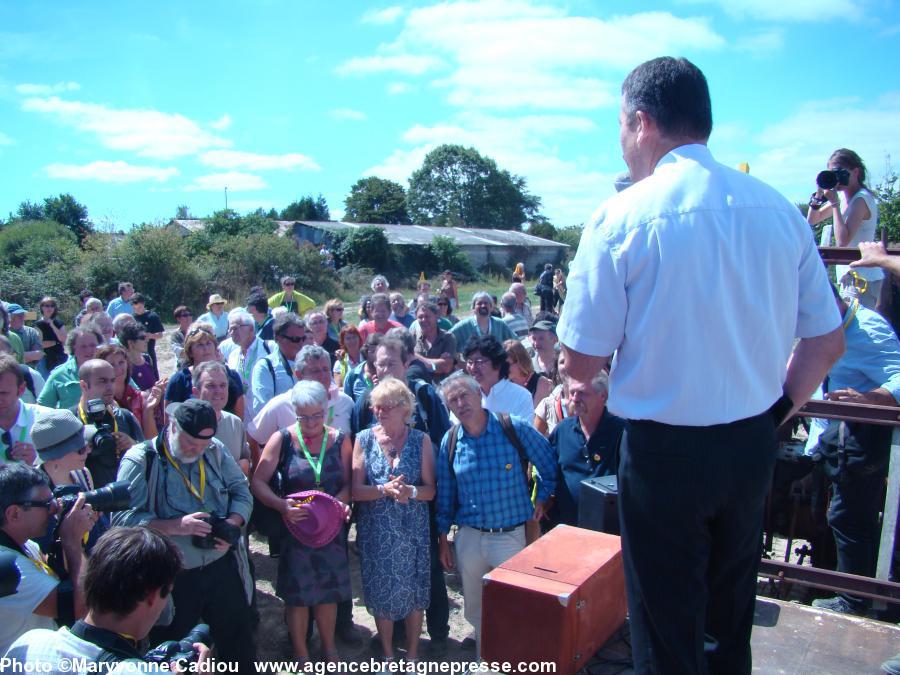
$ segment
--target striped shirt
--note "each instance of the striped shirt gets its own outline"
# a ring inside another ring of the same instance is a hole
[[[479,528],[497,528],[518,525],[531,517],[534,510],[517,451],[507,438],[499,421],[493,413],[488,413],[488,422],[483,432],[477,437],[470,436],[460,424],[458,428],[452,475],[449,468],[448,433],[442,441],[436,467],[437,489],[437,525],[439,533],[448,533],[452,523]],[[556,487],[557,469],[553,452],[547,440],[525,421],[511,417],[515,431],[540,478],[537,500],[546,502]]]

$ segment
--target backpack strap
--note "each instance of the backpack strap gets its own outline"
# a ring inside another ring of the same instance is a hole
[[[145,480],[148,490],[147,511],[156,513],[156,492],[159,467],[156,461],[159,453],[156,446],[158,442],[152,439],[145,442],[144,452],[145,466]],[[160,435],[156,437],[159,439]]]
[[[29,367],[24,364],[19,364],[19,367],[25,381],[26,387],[35,399],[37,398],[33,377],[31,374]]]
[[[524,476],[527,484],[528,480],[528,469],[529,460],[526,452],[516,432],[509,414],[507,413],[499,413],[498,418],[507,440],[512,444],[517,451]]]
[[[455,472],[453,466],[455,451],[457,443],[457,436],[460,425],[458,424],[453,424],[448,432],[449,434],[447,446],[448,452],[448,456],[449,470],[451,477],[455,479]]]

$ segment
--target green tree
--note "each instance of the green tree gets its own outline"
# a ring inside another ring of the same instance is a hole
[[[281,211],[280,220],[286,220],[297,221],[301,220],[320,221],[326,221],[330,220],[330,212],[325,198],[321,194],[314,200],[311,195],[304,197],[297,201],[291,203]]]
[[[26,200],[20,203],[16,213],[15,218],[19,220],[44,220],[45,218],[44,208],[42,204]]]
[[[900,186],[898,186],[898,175],[891,171],[878,186],[873,189],[878,203],[879,213],[879,226],[886,229],[889,242],[900,242]]]
[[[182,220],[190,219],[192,218],[189,207],[186,205],[179,205],[176,209],[175,219]]]
[[[43,209],[45,219],[53,220],[69,228],[75,234],[80,246],[88,235],[92,232],[93,228],[88,218],[88,212],[86,207],[77,202],[71,194],[60,194],[59,196],[45,198]]]
[[[410,220],[406,208],[406,192],[402,185],[392,181],[373,176],[358,180],[351,188],[350,194],[345,198],[345,214],[344,219],[349,222],[392,224],[408,224]]]
[[[205,224],[203,228],[189,235],[186,242],[189,253],[193,256],[200,256],[209,251],[215,244],[224,238],[241,236],[264,235],[273,234],[277,227],[276,223],[264,215],[253,213],[242,217],[235,210],[225,209],[214,213],[212,217],[205,220]]]
[[[387,238],[383,229],[376,226],[367,226],[354,230],[343,239],[340,246],[340,258],[344,263],[372,269],[379,273],[386,274],[394,267],[394,257]]]
[[[189,257],[181,236],[163,227],[144,224],[133,229],[119,246],[117,253],[128,275],[124,277],[132,280],[137,288],[152,298],[159,314],[171,315],[171,310],[180,303],[195,307],[202,306],[206,290],[200,270],[196,262]]]
[[[538,215],[541,199],[528,193],[525,180],[499,168],[494,160],[483,156],[476,149],[455,145],[442,145],[428,153],[421,168],[412,173],[407,199],[408,213],[413,222],[438,225],[519,230],[524,222],[532,220]]]
[[[435,260],[435,268],[432,272],[439,273],[445,270],[450,270],[466,278],[474,278],[475,272],[470,260],[455,240],[450,237],[436,236],[428,247]]]
[[[557,234],[557,230],[546,217],[539,216],[531,222],[528,229],[528,233],[535,236],[555,241]]]
[[[67,260],[77,249],[77,239],[69,229],[57,222],[45,220],[16,220],[0,230],[0,259],[7,265],[24,268],[30,271],[39,270],[58,260]]]

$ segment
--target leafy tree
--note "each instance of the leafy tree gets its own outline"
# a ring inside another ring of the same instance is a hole
[[[277,220],[279,219],[279,215],[277,210],[273,208],[269,208],[271,209],[266,213],[266,217],[271,220]]]
[[[345,219],[349,222],[393,224],[408,224],[410,220],[406,208],[406,192],[402,185],[392,181],[373,176],[358,180],[351,188],[350,194],[345,198]]]
[[[189,253],[193,256],[203,255],[211,249],[213,245],[224,238],[241,236],[262,235],[273,234],[277,227],[276,223],[265,216],[254,212],[242,218],[235,210],[225,209],[214,213],[212,217],[206,220],[202,229],[189,235],[186,241]]]
[[[53,261],[71,260],[71,256],[78,252],[77,240],[74,234],[64,226],[56,222],[44,220],[14,221],[0,231],[0,259],[7,265],[24,268],[30,271],[43,269]]]
[[[433,272],[439,273],[445,270],[450,270],[467,278],[474,278],[475,272],[469,259],[455,240],[449,237],[436,236],[428,247],[435,259],[435,268]]]
[[[554,240],[560,243],[568,244],[570,248],[568,252],[570,258],[574,256],[577,251],[583,231],[583,226],[579,225],[557,229]]]
[[[528,233],[535,236],[555,241],[557,234],[557,229],[552,225],[548,219],[542,216],[539,216],[532,221],[528,229]]]
[[[430,152],[426,157],[421,168],[412,173],[407,199],[407,208],[412,221],[437,225],[520,230],[523,223],[537,217],[541,199],[528,193],[525,180],[499,168],[493,160],[482,156],[476,149],[455,145],[442,145]]]
[[[21,202],[14,217],[19,220],[44,220],[45,218],[44,208],[42,204],[26,200]]]
[[[882,182],[873,189],[878,203],[879,215],[879,226],[886,229],[888,240],[892,242],[900,242],[900,186],[898,182],[899,176],[891,171]]]
[[[320,221],[326,221],[330,220],[330,212],[325,198],[320,194],[315,200],[310,196],[303,197],[298,201],[293,202],[282,210],[280,216],[280,220],[286,220],[297,221],[301,220]]]
[[[202,306],[206,290],[197,263],[189,258],[182,237],[176,233],[163,227],[145,224],[133,229],[118,248],[121,261],[128,272],[128,276],[141,291],[155,301],[157,310],[162,310],[166,314],[177,305],[184,304],[195,307]]]
[[[344,263],[372,269],[379,273],[386,274],[394,267],[394,257],[387,238],[382,228],[375,226],[368,226],[354,230],[345,237],[340,246],[340,257]]]
[[[192,217],[190,213],[189,207],[186,205],[179,205],[176,210],[175,219],[182,220],[191,219]]]
[[[80,246],[88,235],[92,232],[93,228],[88,218],[88,212],[86,207],[77,202],[71,194],[60,194],[59,196],[45,198],[43,207],[44,219],[53,220],[69,228],[75,234]]]

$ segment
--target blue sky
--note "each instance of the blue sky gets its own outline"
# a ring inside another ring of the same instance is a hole
[[[471,145],[528,181],[529,189],[543,199],[543,212],[558,226],[580,224],[612,190],[612,177],[623,169],[617,126],[620,83],[630,69],[646,59],[665,54],[688,56],[707,74],[713,99],[714,129],[709,145],[722,162],[743,163],[794,201],[805,201],[831,150],[845,145],[862,154],[876,183],[884,174],[887,155],[900,167],[900,10],[892,0],[680,0],[672,3],[509,0],[400,4],[328,3],[305,0],[106,2],[27,2],[0,0],[0,214],[8,214],[23,200],[70,192],[87,207],[97,225],[128,229],[132,223],[167,221],[182,203],[199,217],[224,207],[223,187],[228,186],[229,206],[240,211],[283,206],[304,195],[323,193],[335,218],[351,185],[362,176],[377,175],[404,183],[430,149],[444,142]]]

